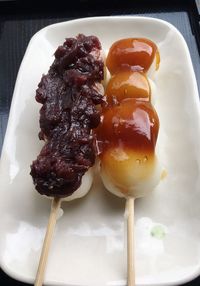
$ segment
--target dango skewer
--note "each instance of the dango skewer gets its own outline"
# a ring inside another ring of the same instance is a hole
[[[107,106],[102,110],[102,120],[100,125],[97,129],[97,134],[99,150],[100,166],[100,171],[103,182],[107,190],[118,196],[126,198],[127,220],[127,276],[128,286],[135,286],[134,247],[134,200],[145,195],[155,188],[159,182],[161,175],[159,163],[156,154],[156,144],[159,128],[159,119],[157,114],[151,103],[151,87],[148,78],[150,71],[158,69],[160,60],[159,53],[156,45],[149,39],[129,38],[117,41],[111,47],[108,54],[106,62],[111,77],[107,84],[106,91]]]
[[[45,141],[45,144],[37,158],[31,165],[31,173],[36,190],[42,195],[44,195],[52,200],[51,210],[49,220],[43,245],[35,281],[35,286],[40,286],[43,284],[48,255],[53,234],[61,202],[76,199],[85,196],[88,192],[91,186],[93,178],[93,173],[92,168],[95,163],[96,154],[95,143],[95,138],[91,130],[97,127],[100,121],[100,115],[97,105],[101,104],[103,100],[103,87],[101,82],[104,78],[104,65],[102,54],[101,45],[97,37],[79,34],[76,38],[67,38],[62,46],[59,46],[55,53],[55,59],[49,70],[48,74],[43,76],[38,86],[36,93],[36,100],[43,105],[40,110],[40,129],[39,138]]]

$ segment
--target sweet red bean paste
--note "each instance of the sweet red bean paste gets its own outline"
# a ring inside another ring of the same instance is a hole
[[[101,56],[101,45],[97,37],[79,34],[76,38],[67,38],[62,46],[59,46],[55,52],[55,59],[48,72],[47,75],[43,75],[36,92],[36,101],[42,104],[40,111],[40,129],[39,138],[46,142],[35,162],[34,160],[31,166],[31,173],[36,190],[41,194],[54,197],[63,197],[70,196],[81,184],[82,177],[89,168],[94,164],[96,155],[95,140],[92,129],[97,127],[100,121],[100,114],[96,105],[103,103],[103,93],[99,87],[104,75],[104,65]]]

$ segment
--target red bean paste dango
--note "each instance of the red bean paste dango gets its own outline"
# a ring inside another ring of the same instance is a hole
[[[40,129],[39,138],[46,142],[37,158],[31,165],[31,173],[36,190],[41,194],[54,197],[63,197],[70,196],[81,184],[82,177],[90,167],[94,165],[96,156],[95,139],[92,129],[97,127],[100,121],[100,113],[96,105],[103,103],[103,95],[101,82],[104,77],[104,64],[101,55],[101,45],[97,37],[79,34],[76,38],[67,38],[62,46],[59,46],[55,52],[55,59],[47,74],[43,75],[36,92],[36,101],[42,104],[40,111]]]

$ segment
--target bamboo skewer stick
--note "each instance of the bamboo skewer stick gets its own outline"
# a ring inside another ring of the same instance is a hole
[[[48,223],[44,241],[40,258],[39,264],[35,281],[35,286],[42,286],[43,284],[45,271],[48,258],[49,251],[56,223],[57,218],[57,214],[61,204],[61,199],[59,198],[55,198],[52,200],[51,209],[51,210]]]
[[[134,256],[134,198],[129,198],[131,197],[127,198],[127,209],[128,213],[127,224],[127,274],[128,286],[135,286],[135,275]]]

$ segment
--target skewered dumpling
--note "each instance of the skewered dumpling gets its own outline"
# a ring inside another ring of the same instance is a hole
[[[149,82],[145,74],[135,71],[136,72],[130,71],[122,71],[118,73],[113,75],[110,79],[107,85],[106,90],[105,92],[107,101],[109,104],[113,104],[121,102],[123,99],[130,98],[136,98],[140,100],[149,101],[151,98],[151,90]]]
[[[107,189],[116,195],[121,196],[126,196],[141,197],[152,190],[159,182],[161,174],[161,169],[157,159],[155,150],[159,127],[159,120],[156,112],[152,105],[148,102],[144,102],[133,99],[125,99],[118,105],[105,109],[103,113],[103,119],[97,131],[97,134],[99,142],[101,167],[101,176],[104,184]]]
[[[160,58],[159,54],[158,49],[155,43],[148,39],[140,38],[128,38],[126,39],[122,39],[114,43],[111,47],[108,54],[106,64],[109,71],[111,75],[115,74],[123,70],[135,71],[139,71],[148,74],[148,70],[150,73],[150,69],[156,70],[159,68]]]

